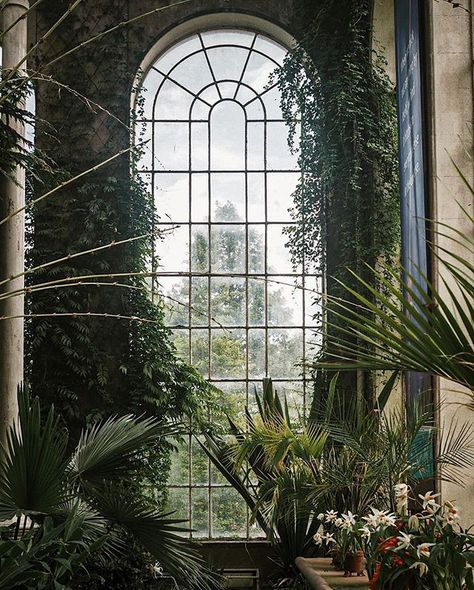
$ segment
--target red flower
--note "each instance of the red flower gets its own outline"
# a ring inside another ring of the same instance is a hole
[[[380,573],[381,567],[381,563],[377,562],[373,577],[371,579],[369,584],[370,590],[376,590],[376,586]]]
[[[396,557],[393,562],[395,566],[399,567],[403,565],[404,563],[404,562],[401,557]]]
[[[382,543],[379,546],[379,552],[382,553],[386,553],[390,547],[395,547],[398,543],[397,537],[390,537],[390,538],[386,540]]]

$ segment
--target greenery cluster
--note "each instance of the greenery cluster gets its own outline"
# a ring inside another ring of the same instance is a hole
[[[314,408],[307,425],[302,429],[291,420],[285,399],[277,394],[270,380],[265,380],[262,395],[257,396],[258,412],[256,416],[247,411],[247,425],[243,429],[231,422],[233,437],[225,439],[208,433],[204,447],[211,461],[223,476],[239,493],[276,550],[280,567],[279,573],[289,586],[298,583],[299,575],[295,565],[296,556],[314,556],[315,549],[312,538],[320,526],[320,514],[330,509],[343,513],[365,514],[373,505],[387,511],[394,511],[393,487],[399,481],[409,481],[413,486],[430,479],[433,467],[432,447],[434,435],[439,435],[435,464],[443,467],[443,475],[446,480],[459,482],[474,463],[474,430],[470,424],[453,422],[436,433],[432,425],[433,413],[422,410],[420,404],[413,402],[408,409],[411,420],[407,422],[403,409],[386,413],[384,409],[397,378],[395,372],[378,397],[376,409],[366,414],[362,400],[354,398],[351,404],[343,403],[344,390],[338,387],[337,376],[332,379],[328,398],[324,406]]]
[[[342,279],[348,275],[347,268],[364,273],[364,264],[381,260],[391,260],[396,256],[399,237],[399,220],[396,105],[393,87],[384,68],[385,62],[372,47],[371,1],[354,3],[349,0],[320,2],[297,0],[297,12],[304,33],[295,49],[290,52],[278,74],[278,81],[283,99],[283,111],[294,138],[299,121],[301,126],[300,163],[303,175],[295,195],[293,215],[298,227],[289,230],[289,243],[294,259],[327,271],[331,292],[336,289],[335,278]]]
[[[353,284],[349,268],[363,277],[367,276],[366,264],[373,266],[384,260],[389,265],[398,255],[400,219],[399,212],[396,105],[393,87],[386,73],[383,59],[372,47],[372,5],[371,1],[331,0],[320,2],[297,0],[296,14],[303,33],[296,48],[289,54],[278,74],[278,82],[283,97],[282,110],[294,136],[298,131],[301,135],[299,163],[303,173],[295,194],[292,212],[296,225],[288,230],[288,242],[294,261],[318,269],[326,275],[326,292],[335,297],[347,296],[338,281]],[[370,404],[374,399],[373,381],[367,373],[362,386]],[[326,311],[326,331],[330,333],[339,318],[328,305]],[[348,388],[352,387],[349,375]]]
[[[138,554],[124,570],[125,575],[138,563],[144,570],[135,572],[141,579],[149,568],[141,557],[145,549],[151,562],[159,559],[160,566],[190,588],[209,590],[218,586],[217,578],[205,570],[197,553],[181,535],[185,531],[176,520],[161,512],[128,484],[136,475],[135,467],[144,448],[152,447],[157,439],[173,434],[175,428],[160,422],[154,418],[137,418],[131,415],[110,417],[83,430],[72,452],[68,451],[68,436],[53,405],[43,419],[38,397],[31,402],[26,392],[19,395],[19,421],[8,430],[7,442],[0,455],[0,518],[2,522],[0,549],[0,587],[9,590],[25,588],[68,590],[74,581],[90,581],[89,563],[91,556],[102,565],[103,577],[107,577],[109,563],[123,554],[129,541]]]

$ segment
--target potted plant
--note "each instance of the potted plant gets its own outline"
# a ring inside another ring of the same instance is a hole
[[[393,589],[446,590],[474,590],[474,580],[472,567],[474,563],[474,536],[459,525],[459,509],[451,502],[445,502],[441,505],[436,502],[438,495],[428,491],[424,496],[420,496],[422,506],[419,512],[410,516],[403,516],[398,520],[390,538],[390,544],[380,544],[375,556],[379,562],[373,588],[377,590]]]

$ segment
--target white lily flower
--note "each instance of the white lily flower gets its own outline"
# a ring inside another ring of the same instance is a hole
[[[324,536],[324,540],[327,546],[328,545],[331,543],[335,543],[336,542],[333,534],[331,533],[326,533]]]
[[[317,517],[318,520],[323,521],[324,519],[324,513],[319,513]]]
[[[368,526],[364,526],[361,530],[362,535],[361,533],[362,538],[369,540],[372,533],[372,532]]]
[[[322,537],[321,533],[318,532],[313,535],[313,540],[315,544],[320,545],[321,545],[323,541],[323,535]]]
[[[419,558],[424,557],[429,557],[430,555],[430,547],[434,545],[434,543],[421,543],[417,548],[417,554]]]
[[[367,516],[362,518],[367,522],[367,526],[369,526],[373,528],[373,529],[377,529],[379,525],[378,517],[374,514],[370,514]]]
[[[402,532],[397,538],[399,542],[397,546],[398,549],[404,549],[408,548],[411,544],[412,538],[412,536],[408,534]]]
[[[416,562],[412,564],[409,569],[418,569],[420,576],[424,576],[427,572],[428,571],[428,567],[425,563],[421,562]]]
[[[444,517],[446,524],[452,525],[460,520],[460,509],[451,502],[447,500],[444,505]]]
[[[344,521],[348,521],[351,525],[355,525],[356,523],[356,516],[358,515],[355,515],[350,511],[349,510],[347,514],[342,514],[342,517]]]
[[[341,518],[337,518],[334,522],[335,526],[338,528],[340,528],[343,524],[343,519]]]
[[[325,521],[328,523],[334,522],[338,517],[338,513],[336,511],[332,510],[328,510],[325,514]]]
[[[441,494],[434,494],[433,491],[429,491],[424,494],[425,495],[419,494],[419,498],[421,499],[423,503],[423,507],[426,511],[428,508],[431,513],[431,511],[435,511],[441,506],[435,502],[435,498],[436,498]]]

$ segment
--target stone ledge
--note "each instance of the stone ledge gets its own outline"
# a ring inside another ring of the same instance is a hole
[[[312,590],[330,590],[335,588],[340,590],[354,588],[369,589],[369,581],[367,575],[359,576],[345,577],[341,571],[335,569],[331,562],[331,558],[307,558],[299,557],[295,560],[295,564],[306,580]]]

